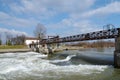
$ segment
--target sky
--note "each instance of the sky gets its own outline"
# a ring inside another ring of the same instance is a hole
[[[47,35],[51,36],[55,35],[66,36],[91,32],[95,31],[102,30],[104,25],[109,24],[113,24],[116,28],[119,27],[120,27],[120,0],[0,0],[0,34],[3,35],[7,32],[8,33],[16,35],[26,34],[24,35],[33,37],[34,35],[33,31],[34,31],[38,23],[42,24],[46,27],[47,31]]]

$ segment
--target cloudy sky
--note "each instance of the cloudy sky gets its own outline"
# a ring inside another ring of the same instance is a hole
[[[33,31],[38,23],[40,23],[44,25],[47,29],[47,35],[58,35],[62,36],[71,35],[89,32],[95,31],[103,29],[103,26],[107,24],[112,24],[116,26],[114,27],[120,27],[120,0],[0,0],[0,34],[5,34],[3,33],[8,32],[14,34],[25,34],[28,36],[34,36]]]

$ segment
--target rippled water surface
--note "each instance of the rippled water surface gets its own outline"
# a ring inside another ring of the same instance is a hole
[[[33,52],[17,53],[8,53],[0,54],[0,80],[68,80],[66,79],[71,80],[120,80],[120,70],[118,69],[114,69],[113,66],[113,54],[112,50],[114,50],[110,48],[110,49],[101,50],[91,49],[82,50],[70,51],[65,51],[57,53],[51,56],[44,55],[40,53]]]

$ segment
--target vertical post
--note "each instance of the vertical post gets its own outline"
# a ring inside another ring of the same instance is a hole
[[[120,29],[118,29],[118,35],[115,39],[115,45],[114,58],[114,67],[116,68],[120,68]]]

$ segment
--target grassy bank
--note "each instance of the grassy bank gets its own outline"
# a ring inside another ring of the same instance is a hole
[[[14,45],[10,46],[6,45],[0,45],[0,49],[26,49],[28,47],[24,45]]]

